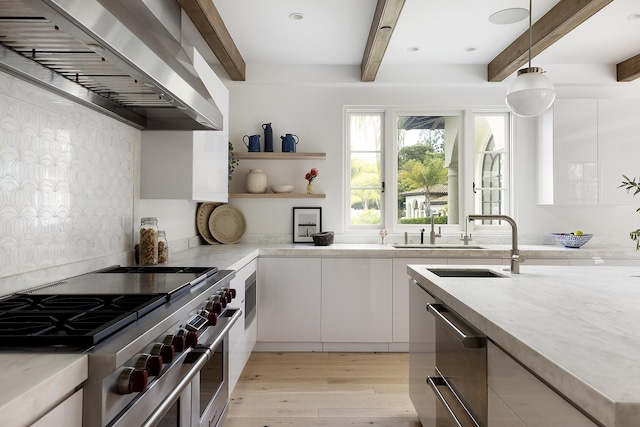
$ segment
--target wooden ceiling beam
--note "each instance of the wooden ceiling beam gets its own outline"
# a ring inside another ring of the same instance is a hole
[[[532,59],[614,0],[561,0],[545,15],[532,25],[531,55]],[[510,75],[525,65],[528,61],[529,39],[529,31],[528,29],[488,64],[488,81],[495,82],[502,81]]]
[[[378,0],[373,20],[361,65],[361,81],[366,82],[370,82],[374,81],[385,53],[392,34],[398,20],[401,11],[406,0]]]
[[[634,80],[640,77],[640,54],[639,54],[624,61],[616,65],[617,79],[618,82],[629,82]]]
[[[246,64],[235,44],[212,0],[178,0],[178,1],[214,53],[229,76],[234,81],[245,81],[246,77]]]

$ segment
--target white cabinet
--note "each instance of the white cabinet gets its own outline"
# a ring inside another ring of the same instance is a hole
[[[409,277],[407,273],[407,265],[412,264],[435,264],[433,265],[447,264],[447,258],[393,258],[393,342],[398,343],[409,343],[409,307],[410,303],[409,284]]]
[[[489,426],[512,427],[541,427],[552,426],[575,427],[597,427],[594,423],[567,401],[489,340],[487,348],[487,360],[489,395],[488,422]]]
[[[35,427],[48,427],[53,426],[76,427],[82,427],[82,411],[83,395],[82,390],[79,390],[58,405],[37,421],[30,426]]]
[[[634,161],[640,153],[640,99],[558,99],[550,110],[538,118],[538,203],[543,204],[573,205],[612,204],[634,204],[633,197],[618,187],[623,179],[621,175],[636,176]]]
[[[143,131],[141,141],[140,198],[145,199],[166,199],[221,202],[228,202],[228,141],[225,133],[214,131]]]
[[[255,345],[257,337],[257,319],[254,318],[251,325],[245,324],[245,283],[257,270],[257,259],[254,259],[242,268],[236,271],[236,275],[231,282],[230,287],[236,290],[236,298],[231,301],[230,308],[238,308],[243,310],[243,314],[229,332],[229,380],[230,392],[233,390],[248,360]]]
[[[259,343],[268,342],[293,342],[297,343],[306,342],[320,343],[321,339],[321,258],[268,258],[260,257],[258,261],[257,303],[259,320],[258,325],[258,339]]]
[[[354,259],[324,258],[322,262],[322,342],[377,343],[387,343],[392,341],[392,259]]]
[[[538,149],[538,203],[543,204],[596,204],[598,192],[598,104],[596,99],[558,99],[549,111],[540,118],[540,135]]]
[[[603,99],[598,101],[598,148],[600,204],[633,204],[637,203],[632,194],[618,188],[625,174],[628,178],[638,177],[637,166],[637,160],[640,150],[640,100],[634,99]]]

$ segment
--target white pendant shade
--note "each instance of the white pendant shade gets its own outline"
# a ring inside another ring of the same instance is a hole
[[[526,117],[534,117],[541,114],[551,107],[555,99],[555,91],[552,83],[540,67],[530,67],[518,71],[518,75],[511,85],[506,96],[506,104],[513,113],[519,116]]]

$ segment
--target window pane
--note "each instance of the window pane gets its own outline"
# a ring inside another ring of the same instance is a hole
[[[382,151],[383,123],[384,115],[380,113],[371,114],[350,113],[349,118],[349,126],[350,170],[349,203],[350,209],[349,216],[350,225],[361,226],[373,226],[380,227],[383,221],[381,213],[382,209]]]
[[[457,145],[459,132],[460,121],[458,116],[399,116],[397,124],[398,170],[397,192],[398,196],[397,216],[399,224],[422,224],[430,222],[430,214],[440,215],[434,222],[442,224],[454,224],[458,222],[458,194],[457,183],[455,179],[450,182],[450,176],[456,177],[458,173]]]
[[[508,204],[506,199],[508,182],[507,175],[508,167],[507,163],[508,131],[508,114],[480,114],[475,116],[475,168],[474,172],[475,194],[475,212],[483,214],[502,215],[508,214],[507,209]],[[484,220],[483,224],[499,224],[497,220]]]
[[[379,114],[373,115],[359,114],[350,116],[350,151],[380,151],[382,136],[382,116]]]

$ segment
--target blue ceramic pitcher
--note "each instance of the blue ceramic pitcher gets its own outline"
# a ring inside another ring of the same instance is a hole
[[[290,152],[295,153],[296,151],[296,146],[299,141],[299,139],[297,135],[289,134],[284,135],[286,136],[281,136],[282,142],[282,152]]]
[[[243,137],[243,141],[249,152],[260,152],[260,135],[252,135],[250,136],[246,135]],[[247,138],[248,140],[248,145],[247,142]]]

